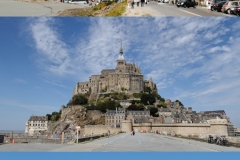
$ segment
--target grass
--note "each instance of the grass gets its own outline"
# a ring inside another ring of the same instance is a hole
[[[81,9],[81,10],[77,12],[77,16],[95,16],[100,10],[100,14],[102,9],[103,10],[105,7],[110,6],[112,7],[110,8],[108,12],[106,9],[107,13],[103,11],[103,15],[112,17],[117,16],[121,16],[126,10],[127,0],[123,0],[123,2],[119,3],[113,2],[115,1],[106,2],[102,2],[95,6],[89,8],[83,9]]]
[[[107,6],[115,4],[115,2],[102,2],[97,5],[90,8],[83,9],[76,14],[79,16],[92,16],[94,12],[98,11],[102,9]]]
[[[140,98],[142,94],[143,93],[133,93],[133,97],[136,98]]]
[[[115,7],[111,10],[110,9],[109,13],[108,13],[104,16],[109,16],[113,17],[116,16],[120,16],[126,11],[127,1],[128,0],[123,0],[123,2],[119,3],[117,3]]]

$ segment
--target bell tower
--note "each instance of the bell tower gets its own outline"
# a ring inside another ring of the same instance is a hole
[[[117,61],[117,66],[116,71],[122,73],[126,72],[125,71],[126,62],[124,58],[123,54],[122,41],[121,43],[119,55]]]

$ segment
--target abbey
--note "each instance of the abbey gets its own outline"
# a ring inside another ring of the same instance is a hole
[[[97,94],[103,92],[116,92],[125,91],[129,93],[136,93],[140,92],[144,90],[144,87],[150,87],[152,90],[157,92],[157,88],[155,82],[154,84],[151,77],[149,80],[144,80],[144,76],[141,71],[139,67],[133,63],[127,63],[123,55],[123,49],[121,44],[118,60],[117,58],[117,65],[115,69],[104,69],[102,70],[100,75],[92,75],[87,82],[78,82],[74,88],[73,95],[75,95],[79,93],[86,94],[84,93],[91,94]]]

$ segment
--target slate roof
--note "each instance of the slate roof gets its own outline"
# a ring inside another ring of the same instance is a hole
[[[118,108],[117,112],[116,110],[108,110],[106,113],[106,115],[110,115],[121,114],[125,114],[125,112],[124,108]]]
[[[143,111],[139,110],[131,110],[129,111],[128,112],[128,113],[134,115],[134,114],[137,115],[150,115],[150,111],[146,110]]]
[[[27,121],[47,121],[47,117],[45,116],[31,116],[29,120]]]

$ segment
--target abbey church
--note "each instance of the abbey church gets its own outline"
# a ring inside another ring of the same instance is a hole
[[[144,76],[141,71],[139,67],[133,63],[127,63],[123,55],[123,49],[121,44],[118,60],[117,58],[117,64],[115,69],[104,69],[102,70],[100,75],[92,75],[87,82],[78,82],[74,88],[73,95],[75,95],[79,93],[86,94],[97,94],[103,92],[116,92],[125,91],[129,93],[136,93],[140,92],[144,90],[144,86],[146,87],[150,87],[152,90],[157,92],[157,88],[155,82],[154,84],[151,78],[148,80],[144,80]]]

